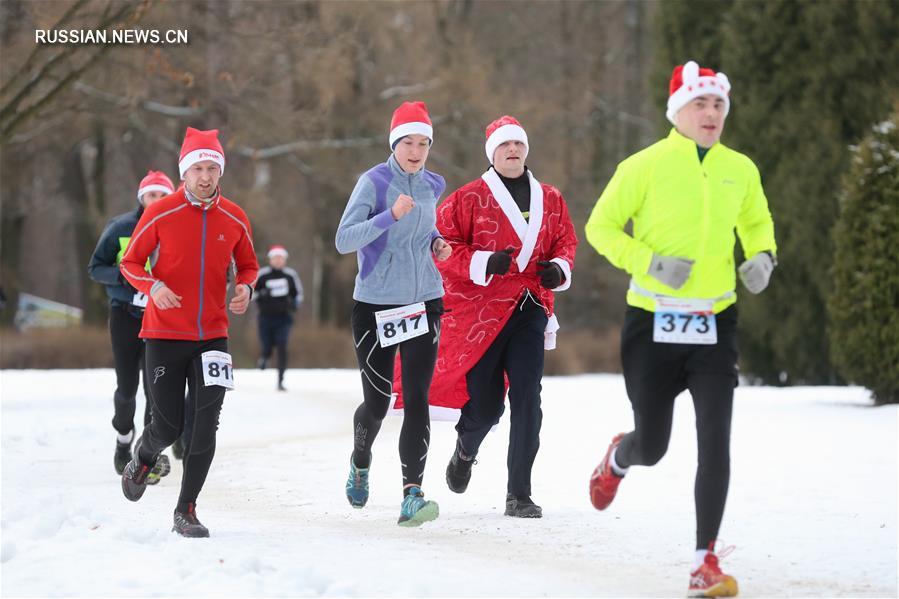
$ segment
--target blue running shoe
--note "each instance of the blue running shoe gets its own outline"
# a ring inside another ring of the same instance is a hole
[[[398,522],[398,526],[411,527],[416,527],[426,522],[434,520],[439,516],[439,508],[437,502],[425,500],[424,495],[420,487],[411,487],[401,506],[401,513]]]
[[[350,471],[346,485],[346,495],[349,502],[353,508],[362,509],[366,504],[369,497],[369,481],[368,483],[369,468],[356,468],[351,457]]]

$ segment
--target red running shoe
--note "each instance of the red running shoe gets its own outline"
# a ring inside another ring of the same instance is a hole
[[[615,497],[619,485],[623,477],[614,473],[610,461],[613,450],[618,447],[625,434],[621,433],[613,438],[601,463],[597,466],[592,475],[589,484],[590,496],[592,505],[598,510],[604,510],[609,506]]]
[[[714,540],[710,545],[703,564],[697,569],[691,573],[688,597],[735,597],[738,593],[738,585],[735,578],[722,572],[719,565],[719,556],[713,552],[715,544]],[[720,557],[724,557],[733,551],[734,547],[730,546],[723,549],[720,553]]]

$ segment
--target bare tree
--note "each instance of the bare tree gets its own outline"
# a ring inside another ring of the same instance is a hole
[[[402,100],[426,100],[435,124],[435,141],[428,167],[446,176],[449,191],[480,175],[488,167],[483,152],[485,125],[505,112],[520,117],[533,143],[529,163],[540,178],[561,188],[579,229],[618,160],[650,140],[644,76],[648,41],[643,32],[653,7],[636,0],[621,2],[510,3],[437,0],[430,2],[244,2],[233,0],[190,2],[75,0],[64,4],[7,0],[0,4],[3,59],[0,90],[2,265],[0,280],[6,287],[34,291],[87,308],[89,318],[99,322],[103,314],[102,290],[88,281],[83,267],[107,218],[133,207],[136,184],[149,167],[174,174],[184,127],[219,128],[229,162],[222,191],[248,209],[261,259],[268,244],[286,244],[306,285],[309,308],[301,317],[345,328],[349,317],[356,260],[333,251],[334,230],[359,174],[388,157],[387,130],[392,111]],[[578,283],[559,300],[566,324],[590,328],[608,327],[618,319],[625,282],[584,243],[578,258]],[[28,36],[36,27],[135,27],[180,28],[190,22],[190,44],[143,46],[36,46]]]

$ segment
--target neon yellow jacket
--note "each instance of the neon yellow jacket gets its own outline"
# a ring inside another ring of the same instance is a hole
[[[627,296],[628,304],[650,311],[656,310],[652,294],[684,298],[717,299],[713,309],[717,314],[735,302],[736,271],[734,261],[735,227],[747,258],[766,250],[776,253],[773,224],[756,165],[747,157],[719,143],[715,144],[700,163],[695,142],[672,129],[668,137],[631,156],[619,164],[614,175],[595,206],[585,228],[588,242],[615,266],[631,274],[632,284]],[[696,260],[685,285],[676,291],[647,274],[654,253]],[[633,236],[625,233],[624,226],[633,219]],[[634,284],[648,293],[644,294],[634,290]]]

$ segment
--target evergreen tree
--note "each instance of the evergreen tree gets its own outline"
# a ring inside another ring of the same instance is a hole
[[[695,60],[702,66],[718,70],[721,66],[721,57],[724,29],[723,24],[735,0],[671,0],[657,5],[653,26],[655,46],[652,61],[650,90],[652,90],[653,106],[658,108],[655,119],[661,135],[666,135],[671,126],[665,117],[665,108],[668,96],[668,84],[673,68],[690,60]]]
[[[831,361],[827,325],[826,300],[832,288],[830,273],[834,252],[830,233],[837,215],[837,195],[841,176],[849,165],[848,145],[861,137],[865,128],[888,111],[899,83],[899,1],[859,2],[834,0],[826,2],[784,1],[735,3],[726,17],[722,67],[733,83],[733,105],[724,134],[724,142],[751,157],[759,167],[774,219],[778,245],[779,266],[767,291],[756,298],[742,292],[740,337],[743,370],[770,382],[822,384],[841,380]]]
[[[831,324],[830,336],[834,361],[843,377],[872,389],[876,404],[899,403],[899,275],[899,149],[899,106],[890,119],[874,127],[859,146],[852,148],[852,162],[840,200],[840,214],[834,229],[833,291],[828,300],[828,312]]]

